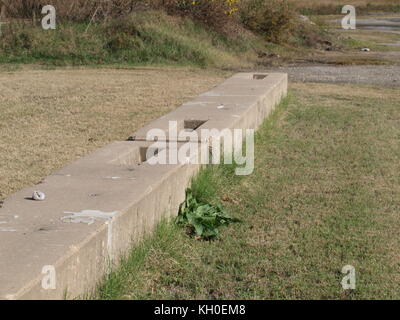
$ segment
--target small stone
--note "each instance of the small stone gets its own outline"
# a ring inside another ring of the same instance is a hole
[[[38,201],[44,201],[46,197],[44,193],[40,191],[34,191],[32,197],[33,200]]]

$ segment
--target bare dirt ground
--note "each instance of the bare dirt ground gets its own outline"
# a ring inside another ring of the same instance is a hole
[[[223,72],[170,68],[148,68],[125,70],[108,69],[34,70],[27,68],[21,71],[0,73],[0,199],[24,186],[36,183],[43,177],[72,161],[115,140],[126,140],[134,131],[202,92],[221,82],[228,74]]]

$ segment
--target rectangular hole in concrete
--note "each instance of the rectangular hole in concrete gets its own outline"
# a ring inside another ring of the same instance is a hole
[[[141,147],[140,148],[140,163],[146,162],[148,159],[147,154],[148,152],[153,156],[157,155],[161,150],[157,148]]]
[[[187,131],[192,131],[196,130],[205,123],[208,121],[206,120],[185,120],[184,123],[184,129]]]
[[[253,77],[254,80],[261,80],[266,78],[267,76],[267,74],[254,74]]]

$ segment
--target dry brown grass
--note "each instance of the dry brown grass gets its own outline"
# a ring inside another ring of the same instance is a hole
[[[27,185],[35,183],[58,168],[114,140],[126,140],[132,132],[171,110],[186,101],[222,81],[226,73],[220,72],[170,68],[144,69],[125,70],[105,69],[98,70],[82,69],[44,71],[40,70],[29,70],[13,72],[0,72],[0,198],[5,196]]]

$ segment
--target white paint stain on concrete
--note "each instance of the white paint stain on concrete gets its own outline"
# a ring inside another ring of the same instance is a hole
[[[62,217],[61,220],[66,223],[84,223],[90,225],[99,220],[109,220],[113,218],[117,213],[116,211],[112,212],[104,212],[97,210],[83,210],[80,212],[69,212],[67,211],[63,213],[67,214],[71,214],[72,215]]]
[[[17,230],[11,227],[0,227],[0,232],[13,232],[17,231]]]
[[[14,228],[10,227],[5,227],[1,226],[0,228],[0,232],[13,232],[18,231]],[[9,223],[6,221],[0,221],[0,225],[3,225]]]
[[[132,177],[120,177],[117,176],[113,177],[104,177],[104,179],[109,180],[117,181],[126,180],[136,180],[136,178]]]

